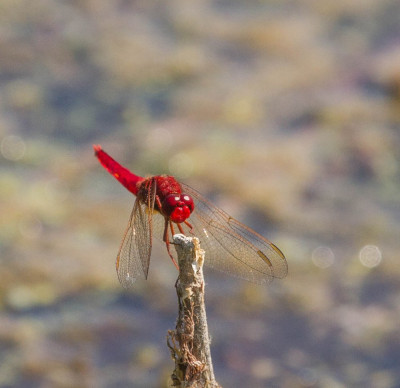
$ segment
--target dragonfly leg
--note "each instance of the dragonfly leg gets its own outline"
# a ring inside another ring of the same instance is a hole
[[[162,213],[162,205],[160,199],[158,195],[156,195],[155,200],[157,206],[160,212]]]
[[[173,229],[172,222],[167,219],[169,218],[165,218],[164,236],[163,239],[166,244],[167,251],[175,267],[179,270],[178,264],[176,262],[174,258],[171,253],[170,248],[171,242],[170,244],[168,229],[169,223],[172,231]]]
[[[179,231],[183,234],[185,234],[183,229],[180,223],[177,224],[178,226]]]
[[[184,221],[185,225],[186,225],[190,228],[189,233],[193,235],[194,235],[193,228],[193,226],[186,220]]]
[[[163,240],[165,243],[169,239],[168,236],[168,220],[169,219],[165,218],[165,222],[163,236]]]
[[[174,227],[172,222],[169,222],[171,231],[171,232],[172,237],[175,233]]]

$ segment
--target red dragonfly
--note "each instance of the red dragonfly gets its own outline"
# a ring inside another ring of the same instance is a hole
[[[93,145],[95,154],[105,169],[110,173],[127,189],[137,197],[117,256],[116,267],[119,280],[123,287],[129,288],[138,277],[147,279],[149,268],[153,236],[161,239],[165,242],[168,253],[177,268],[176,251],[170,248],[170,242],[175,232],[198,237],[206,253],[205,265],[237,277],[256,283],[267,283],[276,278],[284,278],[287,274],[287,263],[284,255],[274,244],[212,204],[199,193],[185,184],[180,183],[172,176],[162,175],[145,178],[135,175],[112,158],[98,145]]]

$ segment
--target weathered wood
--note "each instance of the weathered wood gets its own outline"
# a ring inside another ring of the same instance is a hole
[[[175,369],[171,377],[173,386],[182,388],[191,387],[206,387],[215,388],[220,387],[215,380],[212,363],[208,330],[204,300],[204,288],[203,267],[205,252],[200,247],[199,239],[188,237],[178,233],[174,238],[174,242],[178,257],[179,275],[176,285],[179,307],[179,313],[175,330],[169,330],[167,338],[167,342],[170,349],[172,358],[175,362]]]

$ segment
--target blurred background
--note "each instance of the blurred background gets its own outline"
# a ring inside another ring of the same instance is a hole
[[[165,334],[176,325],[177,303],[174,285],[177,273],[161,244],[154,247],[148,281],[139,281],[129,293],[121,288],[115,272],[115,259],[135,198],[102,169],[93,155],[92,142],[99,145],[138,175],[169,173],[195,188],[218,205],[274,242],[286,255],[289,265],[289,277],[263,287],[207,270],[207,309],[215,372],[218,382],[225,387],[368,387],[381,388],[400,387],[400,290],[399,245],[400,221],[400,127],[400,2],[393,0],[338,0],[330,2],[315,0],[195,0],[191,1],[97,0],[1,0],[0,11],[0,387],[164,387],[173,369]]]

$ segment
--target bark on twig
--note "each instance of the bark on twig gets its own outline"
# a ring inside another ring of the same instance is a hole
[[[181,388],[192,387],[206,387],[215,388],[220,387],[215,380],[210,351],[210,346],[204,301],[204,281],[202,268],[204,260],[204,250],[200,249],[199,239],[188,237],[178,233],[174,238],[175,247],[178,255],[179,275],[176,285],[179,307],[179,313],[175,330],[168,331],[167,342],[172,358],[175,362],[175,369],[172,375],[172,386]]]

